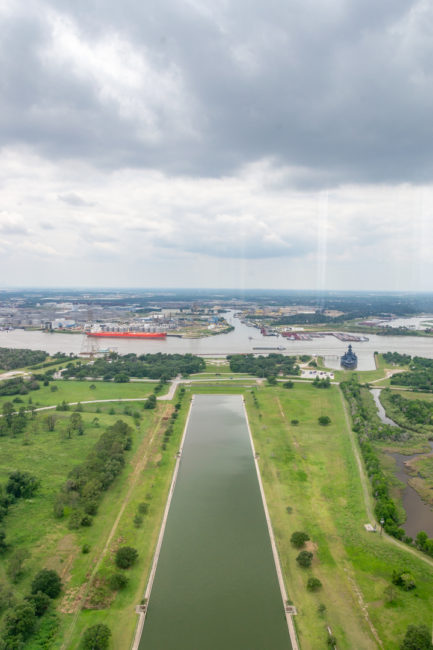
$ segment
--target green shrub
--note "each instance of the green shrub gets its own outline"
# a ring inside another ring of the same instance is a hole
[[[46,594],[51,598],[56,598],[60,593],[62,585],[60,577],[55,570],[42,569],[35,577],[31,586],[31,593],[34,594],[40,591]]]
[[[87,629],[84,634],[82,647],[86,650],[106,650],[109,645],[109,640],[111,636],[111,631],[106,625],[102,624],[97,624]]]
[[[409,625],[407,629],[405,637],[400,647],[401,650],[433,650],[433,646],[431,640],[431,632],[427,626],[423,625],[417,626],[413,625]]]
[[[128,581],[128,579],[124,574],[120,573],[116,573],[112,575],[111,575],[108,582],[110,587],[113,591],[116,591],[122,589],[127,585]]]
[[[316,591],[322,587],[322,583],[319,579],[314,577],[310,577],[308,580],[307,585],[307,590],[312,591]]]
[[[136,549],[128,546],[123,546],[118,549],[116,553],[115,559],[116,565],[120,568],[125,569],[129,568],[134,564],[138,557],[138,553]]]
[[[306,568],[310,567],[312,562],[313,557],[313,553],[304,550],[300,552],[298,556],[297,555],[296,560],[301,567]]]
[[[308,534],[304,532],[300,531],[295,531],[292,535],[290,540],[292,545],[296,548],[300,548],[306,544],[304,543],[310,539]]]

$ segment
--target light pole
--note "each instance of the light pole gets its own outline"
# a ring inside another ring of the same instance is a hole
[[[385,522],[383,518],[381,518],[380,521],[381,526],[380,535],[382,535],[383,527],[383,526]]]

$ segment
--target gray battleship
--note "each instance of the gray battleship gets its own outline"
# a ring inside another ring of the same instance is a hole
[[[356,369],[358,360],[357,355],[353,351],[351,346],[349,343],[348,350],[341,357],[340,362],[342,367],[346,369],[352,370]]]

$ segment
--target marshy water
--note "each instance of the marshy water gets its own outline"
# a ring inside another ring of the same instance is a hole
[[[433,537],[433,511],[431,507],[423,501],[417,491],[408,482],[411,476],[408,470],[406,463],[415,458],[420,458],[420,454],[405,455],[397,452],[389,452],[388,455],[394,459],[396,468],[395,473],[396,477],[405,485],[402,495],[402,502],[406,515],[406,519],[403,525],[406,534],[412,537],[416,537],[417,533],[422,530],[426,532],[430,537]],[[381,389],[370,389],[378,409],[378,414],[382,422],[392,426],[397,426],[397,424],[387,416],[384,408],[380,401],[380,395]],[[429,443],[433,452],[433,442],[429,441]]]
[[[241,395],[196,395],[194,401],[184,442],[177,480],[172,499],[139,650],[270,650],[289,650],[291,646],[251,445]]]

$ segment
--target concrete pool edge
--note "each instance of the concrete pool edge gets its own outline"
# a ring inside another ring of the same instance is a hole
[[[147,611],[147,604],[149,600],[155,576],[167,520],[178,475],[184,441],[190,419],[194,398],[193,394],[191,400],[180,443],[179,450],[175,465],[163,516],[149,576],[144,594],[144,598],[146,606],[143,609],[141,605],[136,607],[136,611],[139,615],[139,619],[137,625],[131,650],[138,650],[141,639],[142,633]]]
[[[299,650],[299,645],[293,619],[293,614],[286,609],[287,593],[285,585],[279,556],[268,509],[265,495],[253,439],[245,403],[245,399],[242,395],[242,404],[247,427],[255,465],[266,521],[276,570],[287,623],[289,632],[290,639],[292,646],[292,650]]]
[[[144,604],[136,606],[135,610],[139,617],[136,628],[133,642],[130,648],[134,650],[138,650],[142,639],[143,630],[151,594],[166,528],[167,521],[178,476],[185,438],[189,425],[195,396],[193,394],[184,428],[169,490],[163,516],[144,595]],[[263,507],[271,549],[281,597],[292,650],[299,650],[299,646],[293,616],[296,612],[295,608],[287,605],[287,594],[279,556],[268,509],[251,430],[245,403],[244,395],[238,395],[241,399],[242,408],[250,445],[250,450],[252,454]],[[216,396],[222,397],[221,393]]]

